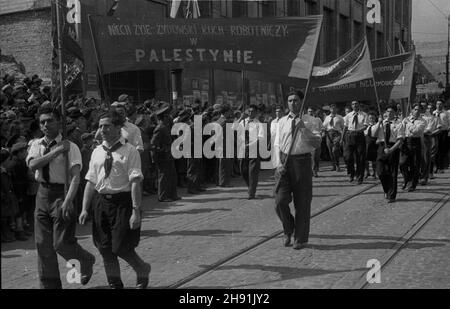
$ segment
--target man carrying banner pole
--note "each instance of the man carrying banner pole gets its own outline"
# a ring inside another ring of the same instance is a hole
[[[59,1],[55,1],[56,20],[59,64],[59,76],[61,103],[61,113],[56,109],[50,106],[40,107],[39,116],[40,127],[45,136],[31,144],[26,162],[40,184],[36,199],[35,224],[35,238],[38,255],[38,270],[41,287],[47,289],[58,289],[62,288],[58,266],[57,254],[61,255],[66,261],[76,261],[81,264],[81,276],[78,282],[84,285],[88,283],[92,275],[95,257],[80,246],[75,236],[76,224],[76,216],[73,201],[76,195],[80,179],[80,172],[82,165],[80,150],[75,144],[66,140],[63,59],[61,29],[60,5]],[[63,135],[61,135],[61,125]]]

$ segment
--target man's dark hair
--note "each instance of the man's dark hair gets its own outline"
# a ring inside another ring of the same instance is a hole
[[[111,109],[103,113],[99,116],[97,124],[101,119],[103,119],[107,118],[111,119],[113,125],[122,127],[124,125],[125,121],[123,117],[117,112],[115,108],[111,108]]]
[[[368,114],[368,116],[374,116],[376,118],[377,117],[377,113],[373,111],[370,111]]]
[[[387,106],[386,111],[387,109],[391,109],[395,112],[398,112],[397,104],[392,102]]]
[[[42,115],[52,114],[57,121],[60,121],[61,119],[61,115],[58,109],[51,106],[45,105],[47,106],[41,106],[38,110],[38,117],[40,117]]]
[[[422,110],[422,108],[421,104],[417,103],[415,103],[412,107],[412,109],[415,109],[417,107],[420,109],[418,110]]]
[[[259,111],[259,109],[258,105],[254,104],[250,104],[249,107],[250,108],[254,109],[255,111]]]
[[[293,90],[289,92],[287,98],[286,98],[287,100],[290,96],[297,95],[302,101],[304,98],[304,93],[300,90]]]

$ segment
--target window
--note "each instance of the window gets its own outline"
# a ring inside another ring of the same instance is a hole
[[[354,41],[352,45],[355,45],[360,42],[363,38],[363,31],[362,24],[358,22],[355,21],[354,23],[354,27],[353,32]]]
[[[385,57],[385,38],[383,33],[381,32],[377,32],[377,53],[376,57],[379,58]]]
[[[235,17],[247,17],[248,15],[248,11],[247,2],[243,0],[233,0],[232,3],[232,16]]]
[[[276,2],[274,1],[262,1],[261,3],[262,13],[262,17],[271,17],[276,15]]]
[[[222,17],[228,17],[228,0],[220,0],[220,13]]]
[[[203,18],[211,18],[212,16],[211,2],[209,1],[198,1],[200,12],[200,17]]]
[[[324,8],[324,19],[323,30],[322,34],[324,35],[324,47],[325,61],[328,62],[334,60],[336,57],[337,52],[336,35],[336,28],[335,15],[333,10],[328,9]]]
[[[309,15],[318,15],[319,13],[319,9],[317,3],[310,0],[307,0],[306,4],[307,4],[306,10],[306,14]]]
[[[287,16],[300,16],[300,5],[298,0],[286,0],[287,14]]]
[[[375,43],[374,30],[370,27],[366,27],[366,34],[369,48],[371,57],[374,58],[375,58]]]
[[[351,45],[351,37],[349,20],[346,16],[340,15],[340,19],[339,40],[339,50],[340,48],[339,54],[342,55],[350,49]]]

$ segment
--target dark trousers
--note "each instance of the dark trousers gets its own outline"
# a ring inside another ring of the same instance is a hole
[[[433,174],[435,168],[437,168],[437,161],[439,150],[439,135],[437,134],[438,135],[433,135],[431,138],[432,141],[431,146],[431,156],[430,160],[431,162],[430,173]]]
[[[120,277],[120,267],[118,257],[124,259],[135,271],[139,275],[145,271],[145,264],[140,257],[136,254],[135,249],[138,246],[140,238],[140,228],[132,231],[129,224],[132,212],[132,202],[131,193],[120,193],[113,195],[99,195],[93,212],[93,225],[92,225],[94,244],[98,249],[103,258],[106,275],[109,284],[117,288],[124,287]]]
[[[256,192],[257,188],[259,175],[261,166],[261,161],[259,158],[253,159],[244,158],[243,160],[242,158],[240,164],[241,174],[248,188],[248,193],[249,197],[255,197]]]
[[[281,176],[277,170],[274,177],[280,181],[280,186],[275,198],[276,208],[276,212],[282,223],[284,232],[287,236],[294,234],[295,241],[302,244],[307,243],[309,239],[312,193],[312,178],[311,155],[303,155],[301,156],[291,156],[288,161],[286,167],[286,173]],[[294,200],[295,218],[291,213],[289,205]],[[287,155],[281,154],[281,161],[284,162]]]
[[[433,144],[434,140],[432,136],[428,135],[424,135],[423,146],[424,148],[422,152],[422,158],[420,175],[420,179],[427,181],[429,180],[429,177],[432,166],[432,152]]]
[[[400,156],[400,149],[387,156],[384,152],[385,147],[383,143],[380,147],[379,145],[376,165],[378,175],[382,185],[384,192],[387,196],[388,200],[389,199],[395,200],[397,196],[399,160]],[[389,147],[391,147],[395,144],[390,144]]]
[[[193,190],[193,189],[197,189],[201,187],[201,175],[202,163],[202,159],[192,158],[188,159],[187,160],[187,171],[188,189]]]
[[[155,171],[154,165],[152,165],[150,153],[150,149],[146,147],[144,151],[140,154],[141,158],[142,172],[144,176],[143,185],[143,190],[149,192],[154,191],[155,189],[155,176],[154,169]]]
[[[349,132],[348,139],[346,144],[348,157],[347,161],[347,165],[348,173],[351,178],[355,178],[359,181],[363,181],[364,177],[365,164],[366,150],[366,143],[364,134],[361,132]],[[356,162],[356,171],[355,168],[355,160]]]
[[[339,161],[341,153],[340,146],[341,148],[340,144],[341,134],[337,131],[330,131],[326,133],[326,142],[327,146],[330,156],[331,162],[337,166],[335,167],[339,167]]]
[[[419,181],[420,176],[420,172],[422,157],[422,147],[420,138],[413,138],[409,137],[403,145],[401,150],[400,159],[400,169],[404,177],[405,184],[410,186],[411,188],[415,189]]]
[[[158,172],[158,196],[159,200],[172,199],[178,199],[177,190],[177,175],[174,162],[173,160],[161,160],[156,163],[157,168]]]
[[[448,155],[449,143],[448,130],[439,133],[438,138],[438,151],[436,160],[437,164],[437,169],[442,170],[446,169],[448,165]]]
[[[62,288],[58,263],[57,254],[61,255],[64,259],[68,261],[72,259],[78,260],[81,264],[87,262],[91,254],[86,251],[78,244],[75,235],[77,217],[75,216],[69,221],[65,221],[61,215],[61,202],[64,198],[64,185],[54,185],[46,186],[40,185],[36,197],[35,222],[35,239],[38,257],[38,271],[41,288],[48,289],[58,289]]]
[[[321,153],[321,148],[319,147],[314,150],[312,154],[312,170],[316,172],[319,172],[320,161]]]
[[[233,164],[232,159],[224,158],[220,158],[216,160],[217,168],[217,185],[220,186],[225,186],[230,184],[230,181],[232,172]]]

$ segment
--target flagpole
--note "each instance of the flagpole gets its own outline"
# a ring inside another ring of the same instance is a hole
[[[61,103],[60,101],[61,108],[61,112],[62,132],[63,140],[67,139],[66,113],[66,110],[64,94],[64,77],[63,62],[62,55],[63,57],[62,46],[62,41],[60,25],[61,25],[61,19],[59,5],[59,0],[55,0],[55,4],[57,21],[57,37],[58,47],[59,77],[60,89]],[[64,152],[65,171],[64,184],[65,191],[65,195],[67,195],[69,188],[69,163],[68,152]]]
[[[313,72],[314,66],[314,59],[316,55],[317,51],[317,48],[319,40],[320,35],[318,35],[316,38],[314,49],[315,50],[314,57],[311,63],[311,66],[309,76],[307,83],[305,92],[304,96],[304,100],[303,100],[299,116],[302,117],[302,115],[304,111],[305,105],[306,107],[307,95],[309,94],[309,90],[310,82]],[[323,16],[321,16],[321,21],[320,26],[319,33],[320,34],[323,24]]]

